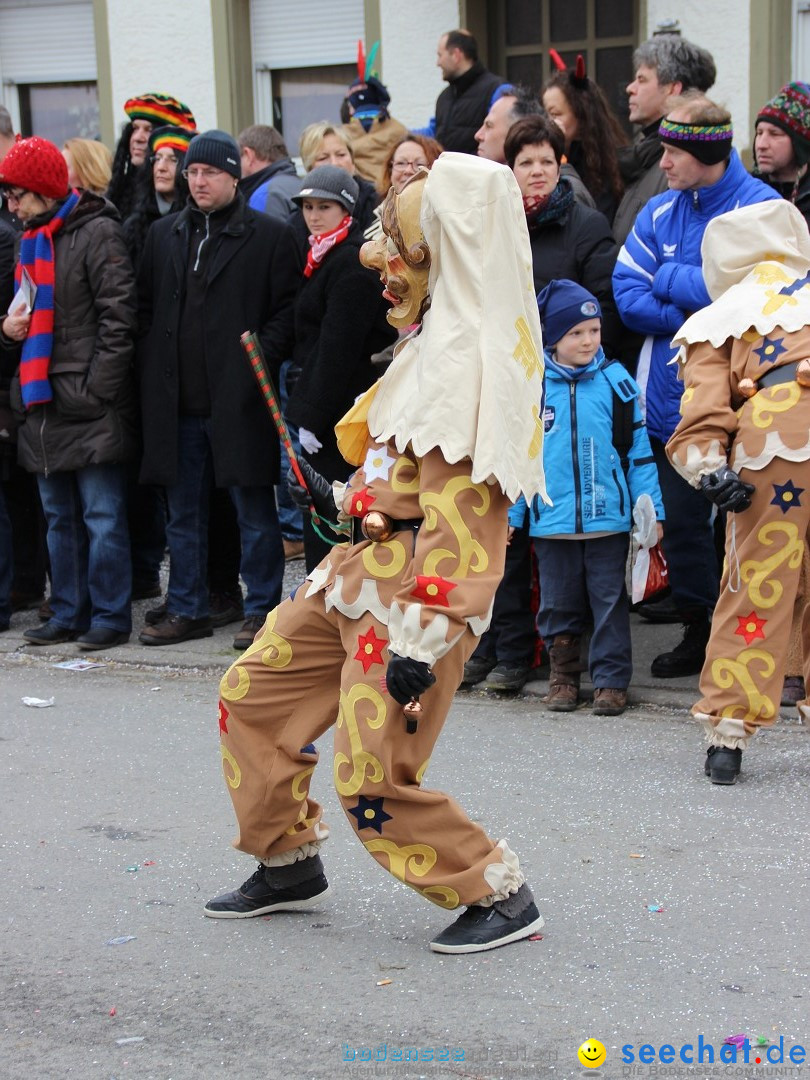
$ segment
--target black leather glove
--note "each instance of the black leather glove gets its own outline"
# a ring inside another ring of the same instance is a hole
[[[386,673],[386,685],[391,697],[401,705],[405,705],[413,699],[417,697],[435,683],[436,678],[427,663],[391,653]]]
[[[724,466],[713,473],[700,477],[700,487],[703,494],[723,512],[740,512],[752,506],[750,496],[755,490],[754,486],[745,482],[728,466]]]
[[[319,517],[334,522],[337,516],[337,508],[335,502],[331,483],[324,477],[313,469],[304,458],[299,457],[298,461],[309,488],[309,493],[301,486],[291,466],[286,475],[286,482],[291,499],[298,508],[305,512],[309,512],[310,500]]]

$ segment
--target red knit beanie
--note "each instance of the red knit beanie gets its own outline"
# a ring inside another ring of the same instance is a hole
[[[68,193],[68,172],[65,160],[60,150],[51,142],[36,135],[18,141],[12,146],[0,164],[0,183],[21,188],[39,195],[57,199],[64,199]]]

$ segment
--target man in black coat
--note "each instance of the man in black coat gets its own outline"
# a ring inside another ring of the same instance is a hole
[[[475,135],[488,113],[493,93],[505,80],[489,71],[479,62],[476,39],[467,30],[454,30],[440,37],[437,49],[437,66],[441,69],[443,79],[449,84],[437,98],[435,117],[435,137],[441,144],[444,150],[475,154],[478,148]]]
[[[273,487],[279,476],[279,446],[276,432],[239,341],[243,331],[256,330],[274,375],[292,348],[293,302],[302,267],[290,227],[248,207],[238,188],[241,173],[239,144],[230,135],[215,129],[196,136],[190,143],[184,164],[191,194],[188,207],[155,223],[148,233],[139,273],[140,331],[138,349],[144,443],[141,482],[166,486],[168,509],[167,537],[171,563],[166,612],[161,621],[145,628],[139,640],[153,646],[212,635],[207,584],[207,525],[210,476],[218,487],[227,487],[237,511],[242,543],[241,574],[246,585],[245,624],[233,644],[246,649],[267,614],[280,600],[284,558]]]

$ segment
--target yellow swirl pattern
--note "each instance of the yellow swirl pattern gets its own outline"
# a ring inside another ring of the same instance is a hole
[[[777,385],[769,389],[769,393],[760,392],[750,399],[751,418],[753,425],[761,429],[766,429],[773,424],[775,416],[788,411],[798,403],[801,395],[801,388],[796,382],[790,382]]]
[[[241,700],[250,690],[250,676],[243,662],[246,658],[258,652],[262,652],[261,661],[265,666],[273,668],[283,668],[289,665],[293,656],[292,644],[274,631],[278,609],[274,609],[268,616],[260,636],[226,672],[220,681],[220,694],[223,699],[233,702]],[[236,675],[236,685],[231,687],[230,682],[232,675]]]
[[[426,898],[441,907],[449,909],[453,909],[459,906],[460,902],[459,894],[455,890],[450,887],[441,885],[435,885],[418,890]]]
[[[772,654],[760,649],[746,649],[741,652],[736,659],[721,657],[713,661],[711,669],[712,678],[719,689],[728,690],[737,682],[745,696],[746,705],[732,704],[725,707],[721,715],[725,718],[752,721],[758,718],[769,719],[775,715],[776,709],[771,699],[758,690],[754,676],[750,669],[753,664],[759,665],[762,677],[767,679],[774,674],[775,662]]]
[[[535,428],[530,441],[528,452],[529,460],[533,460],[539,455],[542,448],[543,438],[543,422],[540,416],[538,405],[532,404],[532,414]]]
[[[314,773],[315,766],[313,765],[296,774],[292,781],[291,785],[293,798],[297,801],[302,802],[307,798],[307,789],[302,787],[305,780]]]
[[[390,482],[392,490],[398,493],[409,494],[418,494],[420,485],[420,478],[419,471],[414,462],[406,456],[399,456],[394,464]],[[412,472],[410,479],[402,474]]]
[[[400,574],[404,567],[407,559],[405,547],[400,540],[393,538],[389,540],[371,544],[365,547],[362,552],[362,560],[367,573],[376,578],[381,579],[392,578]],[[378,556],[387,552],[387,559],[381,560]]]
[[[415,777],[417,783],[421,785],[426,771],[430,762],[430,758],[427,758],[422,764],[417,771]]]
[[[801,566],[804,549],[804,537],[799,535],[797,526],[789,522],[772,522],[764,525],[758,530],[757,539],[762,548],[772,548],[776,541],[774,537],[785,536],[785,543],[764,560],[747,559],[741,564],[740,573],[742,582],[748,585],[748,595],[755,607],[771,609],[781,600],[785,588],[779,580],[770,579],[770,575],[785,562],[794,570]]]
[[[231,788],[235,790],[241,785],[241,770],[235,758],[230,752],[224,744],[220,743],[220,749],[223,762],[223,769],[226,781]]]
[[[390,873],[402,882],[406,882],[406,873],[408,872],[417,877],[422,877],[431,870],[437,860],[437,854],[434,848],[424,844],[413,844],[400,847],[392,841],[383,839],[376,839],[363,842],[366,849],[373,854],[379,852],[388,857],[388,868]]]
[[[429,552],[424,564],[424,573],[429,576],[442,576],[450,578],[466,578],[470,572],[483,573],[488,567],[488,556],[482,544],[473,538],[457,503],[457,498],[463,493],[472,491],[479,497],[479,503],[471,508],[479,518],[485,515],[490,505],[490,495],[485,484],[473,483],[467,476],[455,476],[446,483],[441,493],[423,492],[420,497],[420,503],[423,509],[426,527],[431,530],[437,527],[439,514],[443,517],[458,542],[458,554],[446,548],[437,548]],[[451,559],[456,567],[439,575],[438,565]]]
[[[512,355],[523,367],[528,381],[535,375],[542,377],[543,371],[538,351],[533,340],[527,320],[521,316],[515,321],[515,326],[518,336],[518,340]]]
[[[357,794],[367,781],[373,784],[380,783],[384,778],[384,771],[379,759],[363,749],[356,710],[359,703],[368,702],[372,705],[373,715],[364,717],[370,729],[378,729],[384,724],[386,717],[386,705],[380,693],[372,687],[358,682],[346,694],[341,690],[337,722],[338,730],[345,725],[349,736],[351,758],[341,752],[336,753],[334,759],[334,782],[338,794],[345,797]],[[341,769],[347,765],[352,765],[352,773],[346,781],[341,778]]]

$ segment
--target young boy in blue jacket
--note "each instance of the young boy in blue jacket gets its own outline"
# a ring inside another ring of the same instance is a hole
[[[664,510],[653,457],[638,401],[639,387],[620,364],[607,359],[601,346],[601,310],[597,298],[573,281],[562,279],[553,281],[537,295],[545,345],[544,468],[551,507],[536,497],[529,508],[522,496],[510,511],[510,526],[520,527],[527,511],[539,566],[540,588],[539,630],[550,647],[550,690],[545,702],[552,711],[571,711],[577,707],[580,672],[580,638],[594,616],[588,668],[595,688],[593,713],[615,716],[625,710],[632,669],[630,627],[625,575],[632,510],[640,495],[649,494],[655,506],[660,540]],[[614,444],[621,425],[613,421],[624,410],[632,410],[631,437],[622,449]]]

